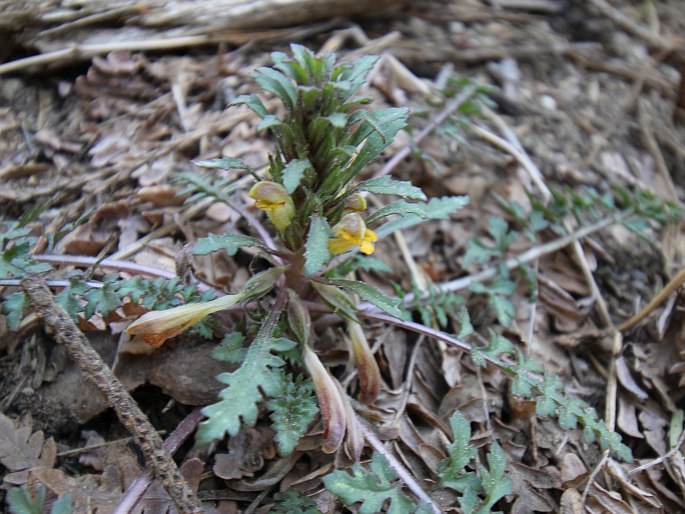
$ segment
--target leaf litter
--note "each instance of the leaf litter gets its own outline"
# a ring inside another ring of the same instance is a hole
[[[260,137],[257,118],[238,108],[223,112],[226,103],[254,88],[247,76],[254,67],[267,64],[273,47],[173,55],[112,52],[79,69],[77,79],[55,71],[55,87],[38,87],[15,77],[3,82],[0,95],[9,108],[0,109],[0,178],[9,185],[0,192],[8,217],[51,197],[51,204],[31,227],[37,237],[78,219],[84,207],[93,210],[88,220],[44,252],[96,257],[103,249],[117,257],[170,270],[181,245],[203,235],[238,230],[244,222],[221,202],[207,201],[208,217],[199,217],[175,195],[182,189],[172,178],[194,169],[191,160],[238,156],[256,168],[264,165],[269,143]],[[614,185],[645,188],[665,197],[681,194],[684,165],[682,129],[670,122],[669,106],[678,71],[675,63],[651,53],[644,41],[615,29],[614,21],[577,2],[540,2],[551,10],[504,6],[498,10],[476,0],[445,5],[429,0],[408,17],[363,23],[360,34],[400,30],[404,38],[392,46],[374,48],[373,39],[351,39],[340,52],[384,53],[369,90],[381,105],[414,107],[418,122],[434,113],[423,97],[450,72],[494,85],[495,106],[550,182],[558,187],[592,186],[604,192]],[[355,405],[392,445],[392,451],[429,490],[438,480],[438,469],[452,439],[448,419],[458,409],[472,424],[479,463],[485,463],[491,437],[500,442],[509,462],[505,471],[514,491],[498,505],[507,512],[552,512],[564,505],[576,513],[583,493],[587,512],[684,512],[682,463],[676,415],[682,407],[682,318],[676,302],[656,330],[648,325],[625,336],[623,354],[616,360],[617,424],[638,457],[633,465],[608,460],[608,476],[591,477],[602,452],[549,420],[536,418],[510,391],[505,377],[496,369],[478,369],[463,353],[380,326],[365,325],[386,383],[373,407]],[[92,427],[109,442],[123,435],[109,426],[104,402],[91,398],[72,365],[59,366],[53,379],[25,384],[12,372],[23,352],[8,347],[2,363],[1,397],[11,397],[0,420],[0,453],[5,486],[37,481],[58,497],[70,491],[76,505],[95,504],[100,512],[112,512],[135,473],[115,459],[93,476],[89,465],[58,456],[57,448],[83,444],[67,434],[73,426]],[[535,188],[512,156],[453,123],[444,125],[421,145],[422,158],[402,162],[396,174],[434,195],[469,194],[472,202],[453,219],[404,230],[409,256],[433,283],[446,282],[479,271],[480,265],[463,266],[469,238],[475,235],[489,246],[498,242],[487,221],[494,216],[521,230],[494,194],[531,209],[525,192]],[[508,337],[545,366],[559,373],[568,390],[604,410],[609,357],[596,349],[606,345],[592,293],[576,255],[566,249],[537,260],[538,302],[531,303],[521,282],[513,294]],[[318,452],[321,436],[316,425],[299,443],[295,457],[278,457],[265,425],[242,429],[210,455],[186,449],[184,471],[218,508],[230,512],[249,505],[261,492],[288,486],[313,499],[322,513],[341,509],[321,481],[342,459],[332,460]],[[95,336],[127,387],[143,392],[160,429],[173,430],[188,406],[214,403],[220,385],[213,378],[227,368],[208,357],[213,345],[192,334],[150,356],[120,354],[118,337],[103,331]],[[635,313],[683,263],[681,234],[650,232],[651,242],[612,230],[594,236],[582,247],[617,323]],[[252,255],[242,250],[233,256],[194,256],[193,275],[232,290],[244,281]],[[504,312],[488,299],[486,290],[465,293],[475,332],[468,339],[477,343]],[[377,253],[405,292],[413,290],[415,277],[406,272],[407,259],[392,242],[382,242]],[[648,16],[666,33],[678,34],[678,19],[685,19],[676,2],[661,2]],[[326,363],[342,370],[348,352],[334,329],[324,335]],[[157,484],[144,495],[140,512],[167,512],[171,504]],[[395,488],[381,461],[369,464],[400,505],[406,492]],[[519,253],[540,244],[520,232],[509,248]],[[388,280],[370,270],[360,272],[368,283],[385,287]],[[631,471],[673,451],[669,464]],[[630,2],[615,2],[616,7],[640,20],[640,15]],[[434,495],[445,510],[455,510],[455,497]],[[267,492],[257,510],[267,512],[276,501]],[[546,243],[557,235],[550,229],[540,233]],[[91,328],[102,330],[107,324],[90,319]],[[308,42],[315,45],[333,34],[326,33]],[[14,421],[29,412],[35,421]],[[453,315],[448,330],[460,331]],[[232,179],[230,172],[215,171],[220,178]],[[346,474],[350,483],[367,476]],[[60,272],[65,279],[76,271],[63,268]],[[636,120],[641,105],[647,120]]]

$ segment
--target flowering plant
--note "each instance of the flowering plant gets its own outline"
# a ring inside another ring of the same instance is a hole
[[[355,253],[372,254],[380,237],[428,219],[445,218],[468,202],[463,196],[427,200],[422,190],[410,183],[383,176],[358,182],[356,178],[368,164],[378,157],[407,122],[407,108],[366,109],[372,98],[357,94],[377,58],[365,56],[352,63],[337,63],[334,54],[318,56],[302,46],[292,44],[290,56],[280,52],[272,53],[274,67],[257,69],[253,76],[262,89],[280,98],[286,112],[281,118],[271,114],[256,95],[239,96],[231,105],[247,104],[261,119],[259,129],[268,129],[277,144],[277,151],[269,158],[269,167],[262,175],[237,158],[214,159],[195,163],[202,167],[246,170],[258,181],[248,190],[255,207],[266,214],[277,235],[275,243],[270,237],[258,239],[243,235],[225,234],[202,239],[193,247],[196,255],[223,249],[232,254],[240,247],[258,247],[275,266],[251,278],[243,291],[208,302],[145,314],[127,328],[156,346],[214,312],[267,295],[274,288],[280,292],[247,350],[242,337],[228,336],[214,355],[220,359],[243,364],[238,370],[217,377],[228,386],[221,392],[221,401],[204,409],[207,418],[196,435],[201,444],[229,434],[234,436],[242,423],[255,424],[258,404],[265,396],[275,398],[284,390],[283,352],[292,357],[292,349],[297,349],[295,363],[310,374],[324,424],[323,451],[336,452],[343,444],[348,455],[358,459],[364,444],[355,417],[339,383],[324,366],[314,348],[307,302],[318,297],[339,314],[347,325],[349,354],[358,371],[360,401],[373,404],[381,389],[382,377],[357,314],[357,296],[393,316],[402,316],[398,298],[392,298],[363,282],[332,277],[331,269]],[[366,217],[367,204],[365,196],[370,193],[400,197]],[[310,410],[298,419],[295,442],[313,419]],[[292,440],[278,443],[283,454],[295,448]],[[383,220],[387,222],[375,230],[368,227]]]

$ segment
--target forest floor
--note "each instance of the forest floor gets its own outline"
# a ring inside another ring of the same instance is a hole
[[[256,128],[260,119],[244,107],[226,107],[237,95],[260,92],[250,75],[257,66],[271,65],[271,51],[286,51],[293,41],[317,51],[332,50],[345,60],[368,54],[381,56],[364,88],[378,106],[411,107],[409,124],[364,175],[366,179],[391,164],[393,176],[420,186],[428,196],[469,195],[469,204],[448,220],[431,221],[380,241],[373,256],[391,271],[357,270],[357,277],[393,295],[449,285],[449,300],[432,299],[448,313],[443,326],[435,310],[424,320],[449,333],[461,332],[465,307],[475,331],[464,338],[477,347],[499,333],[544,369],[559,375],[565,391],[592,405],[631,449],[634,459],[626,463],[584,439],[579,428],[561,428],[558,417],[536,417],[533,403],[517,398],[506,375],[494,367],[479,368],[463,350],[378,322],[364,323],[384,381],[381,394],[374,406],[355,405],[360,416],[373,422],[378,437],[443,511],[459,512],[455,493],[437,487],[451,434],[449,418],[457,409],[470,421],[481,462],[494,439],[503,448],[512,489],[496,506],[502,512],[685,512],[684,403],[685,327],[677,286],[639,323],[624,324],[663,290],[685,265],[685,242],[680,221],[661,223],[648,213],[638,222],[614,223],[631,197],[643,191],[679,206],[685,185],[685,128],[673,113],[685,108],[685,51],[677,49],[685,32],[685,3],[680,0],[613,1],[590,1],[418,0],[398,14],[299,27],[242,45],[222,44],[163,51],[117,51],[39,72],[30,68],[0,77],[0,229],[30,212],[34,259],[53,266],[46,276],[55,283],[76,276],[101,283],[105,275],[173,277],[184,246],[210,233],[251,232],[240,211],[210,199],[188,201],[176,179],[188,172],[234,180],[236,175],[220,170],[201,170],[190,161],[227,156],[241,158],[256,169],[264,168],[274,142]],[[6,304],[0,322],[0,462],[4,480],[0,494],[27,483],[45,485],[51,499],[71,492],[76,512],[166,512],[174,508],[158,483],[140,491],[138,506],[122,507],[122,498],[145,469],[129,433],[27,305],[18,331],[12,329],[12,307]],[[193,408],[215,402],[227,364],[210,358],[216,343],[190,331],[155,349],[130,342],[123,331],[132,318],[124,305],[108,316],[80,314],[80,328],[160,432],[190,438],[175,455],[208,512],[297,512],[278,505],[277,493],[294,488],[324,513],[351,511],[323,486],[322,477],[351,463],[321,451],[321,423],[315,420],[294,455],[279,457],[265,408],[256,425],[207,449],[193,449],[192,434],[201,418]],[[192,278],[222,291],[238,291],[250,275],[256,253],[247,248],[232,256],[222,253],[192,258]],[[319,355],[353,397],[357,386],[337,322],[314,319]],[[463,108],[439,118],[451,101],[473,85],[489,86],[485,93],[461,103]],[[5,266],[0,301],[18,291],[16,275]],[[506,258],[526,255],[526,271],[501,271]],[[549,250],[549,244],[599,223],[584,237]],[[259,217],[245,190],[233,193],[234,200]],[[218,314],[221,329],[231,332],[240,317]],[[501,287],[477,277],[484,269],[508,281]],[[434,129],[417,145],[414,138],[426,127]],[[369,463],[373,449],[366,447],[361,462]],[[564,212],[562,197],[572,199]],[[609,196],[617,205],[601,204]],[[6,62],[24,55],[5,55]]]

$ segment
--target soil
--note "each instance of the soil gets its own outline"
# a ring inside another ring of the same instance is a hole
[[[392,294],[393,283],[410,293],[416,283],[448,284],[496,265],[496,261],[463,265],[472,236],[489,241],[489,218],[504,219],[519,232],[506,255],[517,255],[559,238],[561,233],[546,229],[531,240],[500,200],[515,201],[530,212],[529,194],[542,200],[541,186],[563,193],[589,191],[618,198],[617,190],[646,191],[679,207],[685,188],[685,128],[679,120],[683,110],[685,3],[679,0],[613,1],[607,14],[604,1],[540,0],[418,0],[398,12],[295,27],[307,36],[291,39],[296,32],[238,45],[224,43],[165,51],[119,51],[36,69],[32,67],[0,77],[0,222],[39,210],[29,226],[36,237],[63,230],[59,242],[41,236],[34,253],[55,255],[50,280],[68,279],[78,268],[73,256],[133,262],[133,268],[92,268],[88,277],[98,281],[111,270],[130,278],[147,266],[172,277],[185,244],[211,233],[251,231],[240,215],[223,203],[179,197],[178,175],[199,170],[190,161],[223,156],[239,157],[259,170],[273,144],[257,128],[258,118],[245,109],[225,107],[236,96],[259,91],[249,74],[258,66],[271,64],[270,51],[287,51],[290,41],[337,52],[344,59],[371,53],[382,56],[365,87],[377,106],[410,106],[410,124],[365,175],[372,176],[438,116],[451,96],[460,92],[455,79],[488,86],[486,110],[449,117],[393,169],[393,176],[421,186],[429,196],[468,195],[471,203],[449,220],[433,221],[380,241],[374,256],[391,267],[390,275],[363,271],[358,277]],[[536,418],[533,406],[513,396],[507,376],[495,368],[478,369],[464,352],[377,322],[364,325],[385,382],[376,406],[358,411],[381,427],[379,437],[445,512],[460,512],[454,495],[435,488],[450,433],[448,419],[457,408],[470,421],[482,461],[492,439],[503,445],[514,490],[496,505],[503,512],[685,512],[685,462],[683,458],[683,317],[678,289],[616,344],[615,329],[653,299],[683,267],[685,247],[681,221],[659,224],[650,219],[640,236],[617,222],[582,239],[580,255],[570,245],[533,261],[539,300],[531,303],[525,280],[518,274],[512,324],[503,329],[486,296],[461,289],[476,332],[468,341],[478,344],[496,330],[545,368],[559,374],[565,388],[610,417],[636,459],[630,463],[607,458],[596,443],[586,443],[578,429],[563,430],[556,419]],[[6,317],[0,317],[0,459],[5,489],[30,482],[47,485],[50,500],[71,490],[80,510],[89,497],[95,513],[115,512],[127,488],[145,470],[138,450],[106,402],[28,308],[19,331],[8,331]],[[185,442],[175,456],[209,512],[270,512],[278,493],[292,488],[313,499],[321,513],[349,511],[323,487],[322,478],[336,467],[349,468],[349,458],[321,453],[321,424],[314,424],[293,457],[278,457],[265,408],[256,425],[205,450]],[[156,350],[128,342],[122,332],[129,318],[80,320],[81,329],[160,432],[170,434],[197,407],[213,403],[222,386],[214,377],[233,368],[210,357],[216,342],[188,331]],[[248,248],[234,255],[195,256],[191,264],[194,279],[221,290],[239,290],[259,262]],[[358,381],[346,366],[348,358],[338,321],[315,320],[321,357],[354,396]],[[158,483],[129,512],[175,511]],[[24,467],[7,464],[18,446],[33,457]],[[219,329],[234,330],[239,317],[218,316]],[[10,44],[5,63],[21,58],[27,50]],[[444,330],[457,333],[460,325],[452,318]],[[19,288],[2,284],[4,300]],[[361,461],[368,464],[373,451],[367,445]],[[582,267],[586,266],[597,285],[596,292]],[[569,214],[570,230],[582,228]]]

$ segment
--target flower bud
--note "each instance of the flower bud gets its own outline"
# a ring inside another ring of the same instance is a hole
[[[352,298],[346,293],[336,286],[320,283],[322,282],[311,281],[310,283],[325,302],[335,309],[335,311],[352,320],[356,320],[356,305]]]
[[[288,288],[288,293],[287,320],[290,328],[298,341],[302,344],[306,344],[309,339],[311,321],[308,310],[302,303],[300,299],[294,291]]]
[[[323,419],[324,429],[322,450],[326,453],[334,453],[340,446],[345,436],[346,424],[346,413],[345,404],[335,380],[324,367],[316,354],[308,345],[304,345],[303,353],[305,365],[313,381]]]
[[[347,212],[361,212],[367,209],[367,204],[366,199],[359,193],[354,193],[345,199],[344,206],[344,210]]]
[[[208,302],[192,303],[165,310],[148,312],[129,325],[125,331],[130,334],[142,336],[145,342],[155,347],[161,346],[165,340],[175,336],[202,320],[206,316],[215,312],[229,308],[241,299],[241,294],[227,295]]]
[[[248,195],[255,200],[256,207],[265,211],[279,232],[283,233],[292,221],[295,213],[295,209],[293,201],[283,186],[275,182],[269,181],[260,181],[252,187]]]
[[[373,404],[380,392],[381,386],[381,380],[379,368],[370,348],[366,337],[360,324],[353,321],[348,321],[347,323],[349,338],[349,343],[358,374],[360,383],[360,389],[359,400],[368,405]]]

